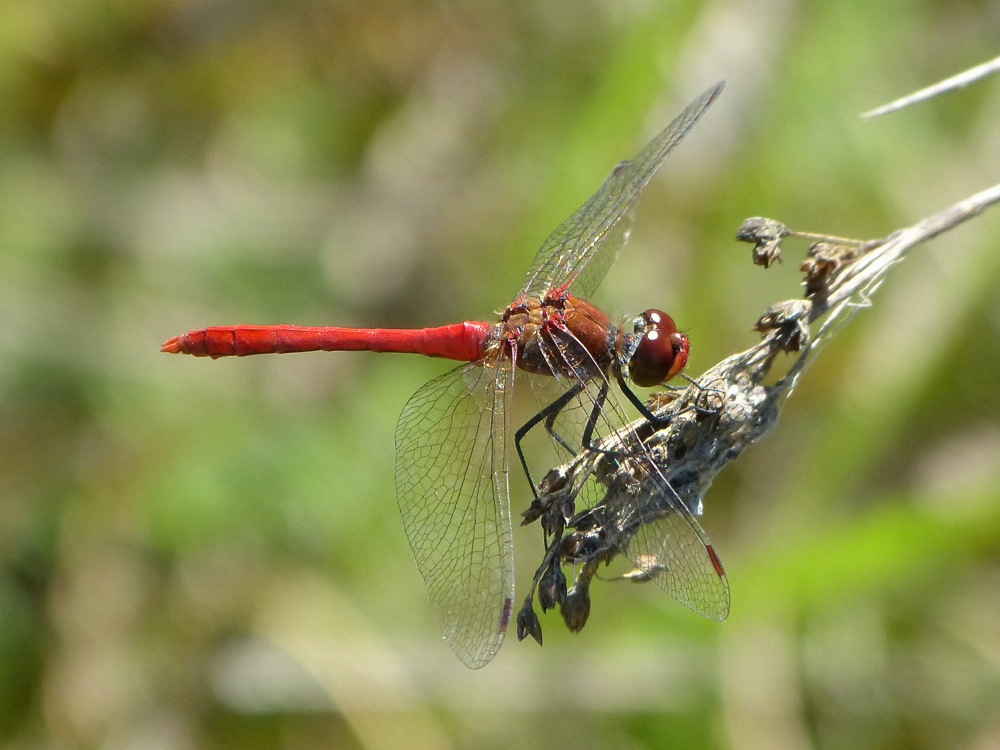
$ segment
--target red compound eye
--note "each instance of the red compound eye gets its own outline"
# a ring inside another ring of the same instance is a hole
[[[645,323],[643,335],[629,363],[629,378],[639,387],[650,387],[665,383],[682,371],[687,362],[690,344],[686,336],[677,330],[675,323],[665,312],[654,309],[650,309],[643,312],[638,320]]]

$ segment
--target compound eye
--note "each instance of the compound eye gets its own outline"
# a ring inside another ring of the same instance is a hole
[[[636,321],[637,329],[643,331],[642,337],[629,363],[629,377],[639,387],[650,387],[667,382],[679,373],[685,366],[688,358],[689,342],[685,335],[677,331],[674,321],[664,311],[650,309],[643,312]]]

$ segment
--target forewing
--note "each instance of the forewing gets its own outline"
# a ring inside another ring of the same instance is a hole
[[[510,361],[502,358],[493,367],[471,362],[433,380],[416,392],[403,409],[396,429],[396,464],[397,496],[405,530],[448,644],[469,668],[480,668],[492,659],[505,637],[513,600],[513,556],[507,468],[504,440],[513,372]]]
[[[619,163],[597,192],[578,210],[558,227],[543,243],[529,269],[522,295],[542,294],[551,288],[572,285],[575,294],[585,297],[592,295],[628,237],[628,216],[638,196],[669,154],[683,139],[721,92],[724,84],[720,82],[696,99],[633,159]]]

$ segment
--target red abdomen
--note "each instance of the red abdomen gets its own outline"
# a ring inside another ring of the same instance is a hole
[[[270,326],[240,326],[214,327],[193,331],[171,339],[164,344],[161,351],[211,357],[246,356],[258,354],[315,351],[364,351],[413,353],[462,361],[473,361],[482,357],[488,344],[493,325],[483,322],[467,321],[442,327],[419,329],[363,329],[332,327],[308,327],[284,325]]]

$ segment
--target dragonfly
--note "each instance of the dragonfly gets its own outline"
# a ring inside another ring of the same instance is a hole
[[[543,408],[515,432],[513,443],[537,502],[539,488],[532,480],[521,440],[541,423],[557,448],[572,455],[592,449],[625,421],[619,393],[648,419],[656,419],[629,386],[652,387],[667,383],[685,369],[691,342],[668,314],[652,308],[617,325],[589,301],[628,238],[637,198],[669,154],[685,137],[722,92],[723,81],[705,91],[632,159],[618,164],[595,194],[547,237],[533,260],[521,290],[493,321],[467,321],[433,328],[405,329],[241,325],[198,329],[166,341],[161,351],[211,358],[311,351],[364,351],[410,353],[455,360],[465,363],[423,385],[405,404],[395,430],[397,499],[407,537],[446,641],[465,665],[476,670],[489,662],[499,650],[510,624],[514,599],[514,565],[507,448],[515,373],[524,373],[543,395]],[[723,566],[695,515],[672,489],[642,444],[618,455],[641,491],[635,496],[657,495],[662,512],[658,524],[617,541],[631,561],[657,561],[646,567],[661,586],[679,602],[711,620],[724,621],[729,611],[729,589]]]

